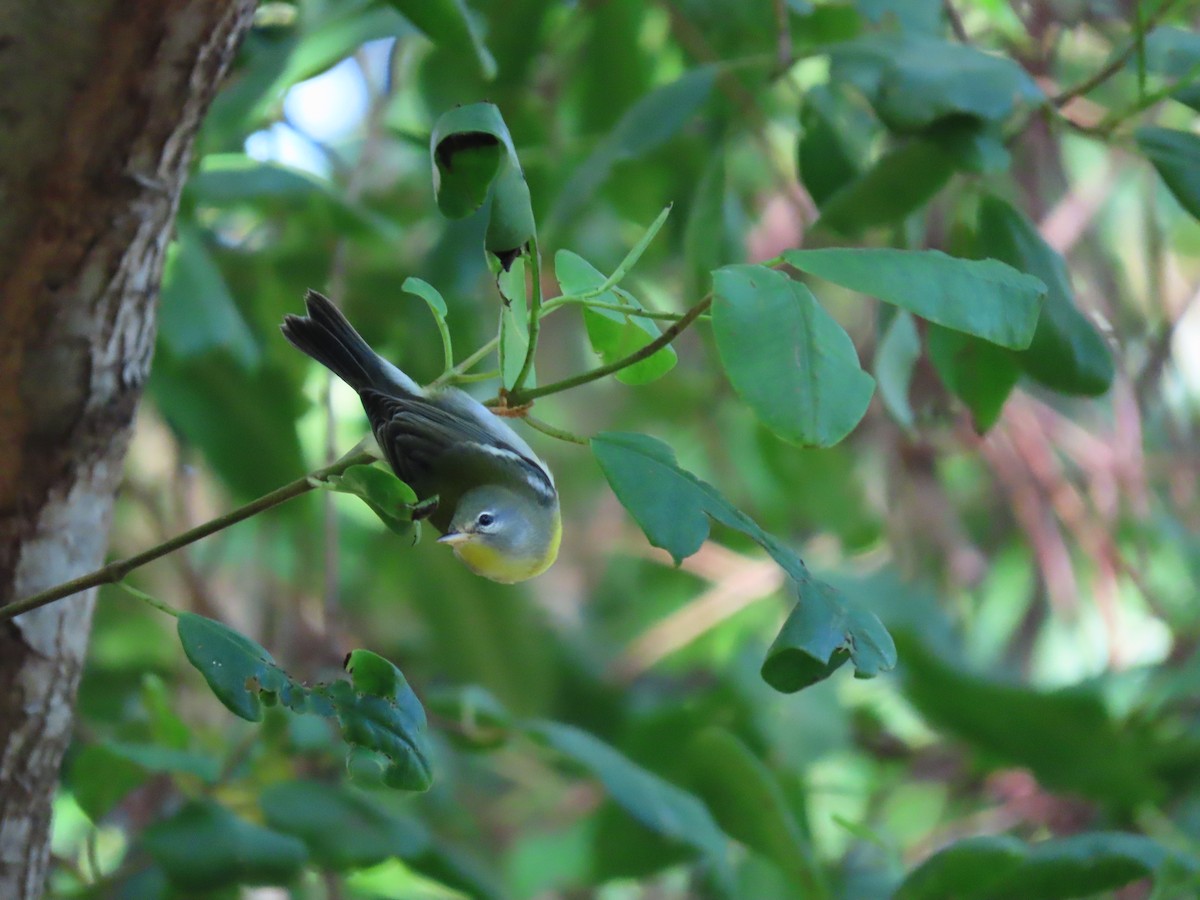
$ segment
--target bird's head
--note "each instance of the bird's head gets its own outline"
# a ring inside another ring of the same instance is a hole
[[[561,538],[561,519],[557,498],[550,501],[498,485],[485,485],[466,492],[460,499],[447,530],[438,541],[451,546],[461,561],[476,574],[500,583],[514,583],[531,578],[545,571],[556,560]]]

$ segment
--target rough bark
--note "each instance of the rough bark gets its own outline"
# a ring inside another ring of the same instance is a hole
[[[155,306],[163,258],[196,129],[253,15],[253,0],[159,0],[130,3],[119,0],[8,0],[0,5],[0,352],[0,605],[94,569],[104,561],[111,507],[134,414],[148,370],[155,331]],[[93,598],[91,592],[0,624],[0,897],[10,900],[39,897],[46,876],[51,801],[71,727],[75,692],[87,643]]]

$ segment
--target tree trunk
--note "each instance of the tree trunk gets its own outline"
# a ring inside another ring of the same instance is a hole
[[[8,0],[0,5],[0,368],[0,605],[32,594],[102,565],[113,499],[136,406],[147,375],[155,336],[155,305],[163,260],[196,129],[253,15],[253,0],[52,0]],[[21,900],[40,896],[47,871],[51,803],[64,750],[70,738],[75,693],[87,643],[94,591],[0,623],[0,899]]]

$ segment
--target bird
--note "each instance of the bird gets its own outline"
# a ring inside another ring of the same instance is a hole
[[[504,584],[518,583],[545,572],[556,559],[563,533],[558,492],[550,469],[509,425],[464,391],[454,387],[423,387],[372,349],[330,299],[311,289],[305,297],[306,316],[286,314],[280,330],[294,347],[321,364],[358,393],[382,455],[398,477],[412,488],[422,506],[433,507],[426,517],[442,533],[437,542],[451,546],[459,560],[477,575]]]

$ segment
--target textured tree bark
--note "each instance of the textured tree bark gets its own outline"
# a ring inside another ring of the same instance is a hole
[[[134,414],[147,375],[155,331],[155,306],[162,264],[196,129],[253,15],[254,0],[159,0],[131,3],[120,0],[8,0],[0,5],[0,350],[0,605],[84,573],[104,562],[111,507]],[[74,698],[88,638],[93,591],[0,624],[0,899],[19,900],[41,896],[47,868],[51,801],[72,723]]]

